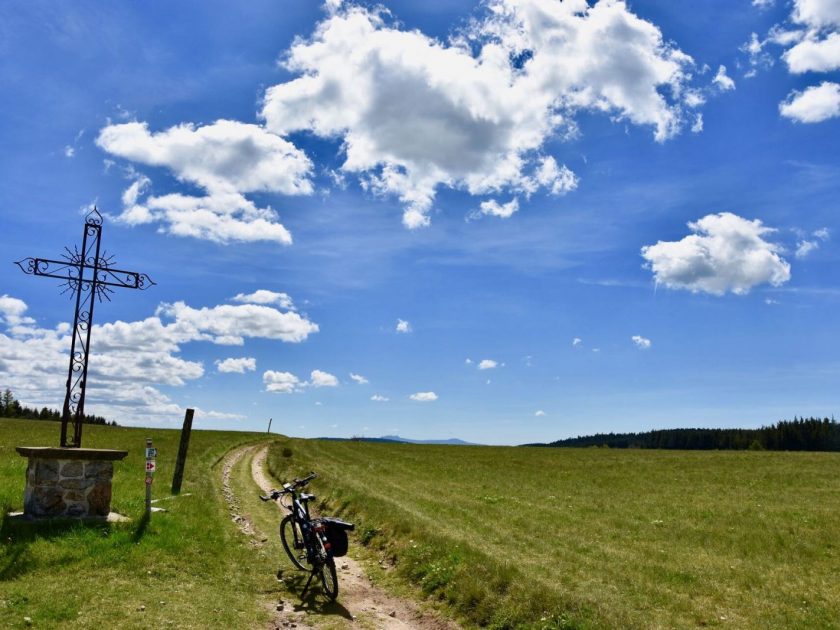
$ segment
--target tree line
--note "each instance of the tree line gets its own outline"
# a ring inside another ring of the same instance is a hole
[[[749,450],[810,451],[840,451],[840,424],[832,418],[795,418],[792,420],[783,420],[771,425],[755,429],[711,429],[695,428],[656,430],[637,433],[605,433],[559,440],[546,444],[530,444],[526,446],[561,447],[594,447],[693,450]]]
[[[50,409],[45,406],[40,409],[27,407],[21,404],[14,396],[11,390],[6,388],[0,396],[0,417],[28,419],[34,420],[61,421],[61,412],[54,409]],[[86,414],[83,419],[84,424],[89,424],[118,426],[115,421],[109,421],[105,418],[101,416],[91,415]]]

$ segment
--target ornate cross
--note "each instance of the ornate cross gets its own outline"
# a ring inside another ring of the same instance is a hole
[[[102,215],[95,208],[86,216],[81,250],[66,248],[61,261],[42,258],[27,258],[15,263],[27,274],[64,280],[62,293],[71,292],[75,295],[75,308],[70,360],[61,425],[61,447],[80,447],[87,379],[90,338],[95,300],[109,299],[114,287],[144,289],[155,284],[147,275],[113,268],[113,257],[101,250]],[[72,416],[74,431],[72,442],[67,440],[67,429]]]

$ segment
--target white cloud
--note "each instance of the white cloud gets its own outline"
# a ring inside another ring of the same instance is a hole
[[[840,116],[840,84],[825,81],[818,86],[808,88],[801,92],[795,91],[791,92],[786,100],[779,105],[780,114],[795,121],[806,123],[816,123]]]
[[[297,39],[285,58],[285,67],[299,77],[267,89],[262,112],[267,128],[280,135],[307,130],[322,138],[341,139],[345,158],[341,172],[357,175],[368,192],[397,196],[404,206],[403,223],[411,229],[430,225],[429,215],[439,186],[462,189],[473,195],[532,193],[538,186],[555,195],[575,188],[578,179],[565,167],[552,166],[540,152],[549,138],[574,134],[576,113],[595,111],[632,124],[653,127],[656,140],[663,141],[678,133],[683,123],[682,100],[694,61],[664,38],[658,27],[630,12],[624,2],[601,1],[590,7],[584,0],[490,0],[486,18],[475,22],[448,45],[417,31],[405,31],[389,21],[387,11],[345,5],[333,7],[309,39]]]
[[[433,392],[418,392],[409,396],[410,399],[415,401],[422,402],[429,402],[436,401],[438,398],[437,394]]]
[[[547,189],[549,193],[556,196],[563,195],[576,189],[578,185],[579,181],[578,177],[569,169],[565,165],[559,166],[553,156],[545,156],[541,161],[539,166],[536,171],[534,178],[536,184]],[[533,185],[531,189],[536,189],[537,185]]]
[[[361,375],[350,372],[350,378],[358,384],[361,385],[367,384],[369,383],[368,379]]]
[[[126,191],[124,209],[119,219],[131,225],[155,222],[164,225],[161,229],[178,236],[187,236],[219,242],[268,240],[284,244],[291,244],[291,235],[277,220],[277,214],[270,207],[260,208],[244,197],[245,193],[275,192],[290,195],[310,195],[313,189],[309,176],[313,166],[306,155],[286,140],[267,131],[263,127],[229,120],[220,120],[207,126],[180,125],[158,133],[151,133],[146,123],[134,122],[109,125],[102,129],[96,140],[97,145],[108,153],[145,165],[168,168],[180,180],[197,186],[208,192],[204,197],[176,193],[150,197],[143,202],[138,201],[141,190]]]
[[[289,372],[282,372],[269,370],[263,373],[263,382],[265,386],[265,391],[270,392],[288,394],[299,390],[304,384],[293,374]]]
[[[10,326],[18,326],[22,324],[31,325],[36,321],[24,315],[28,307],[24,301],[10,296],[4,293],[0,298],[0,316],[4,322]]]
[[[256,367],[256,359],[252,357],[243,357],[241,358],[229,358],[216,361],[217,370],[222,373],[244,373],[247,371],[255,371]]]
[[[798,74],[809,72],[828,72],[840,68],[840,32],[834,32],[821,39],[811,36],[806,37],[784,53],[783,57],[791,73]]]
[[[704,127],[704,121],[703,116],[700,112],[695,116],[695,120],[691,127],[691,133],[699,133],[703,131]]]
[[[485,359],[480,361],[478,365],[478,369],[481,370],[493,369],[498,366],[498,362],[494,360],[490,359]]]
[[[645,350],[650,349],[652,344],[651,340],[646,338],[639,335],[635,335],[630,338],[639,350]]]
[[[284,245],[292,244],[291,234],[283,225],[276,221],[277,215],[270,207],[260,208],[239,193],[225,192],[199,197],[174,193],[161,196],[153,196],[124,209],[118,220],[129,225],[137,225],[157,222],[163,224],[160,231],[176,236],[191,237],[218,243],[269,241]]]
[[[537,410],[534,415],[536,416],[534,417],[542,417],[546,416],[546,412],[542,410]]]
[[[831,72],[840,69],[840,4],[835,0],[793,0],[791,13],[785,23],[773,25],[763,43],[754,33],[749,44],[741,48],[750,54],[750,62],[754,69],[762,65],[767,66],[772,65],[772,59],[764,49],[770,44],[784,48],[782,56],[790,73],[799,75],[812,72],[819,73]],[[823,121],[840,115],[840,85],[825,80],[818,86],[808,86],[802,92],[794,91],[779,105],[780,115],[802,122],[814,123]]]
[[[75,155],[75,150],[72,146],[68,145],[67,144],[64,148],[64,153],[65,157],[69,158],[73,158]]]
[[[310,377],[309,385],[315,388],[328,387],[337,387],[339,384],[337,377],[329,373],[316,369],[311,372]]]
[[[729,291],[738,294],[744,294],[757,285],[764,283],[778,286],[790,280],[790,265],[779,256],[780,247],[763,238],[776,230],[764,226],[760,220],[749,221],[731,213],[711,214],[687,225],[695,233],[675,242],[660,241],[656,244],[643,247],[641,251],[658,284],[671,288],[722,295]]]
[[[721,90],[724,91],[735,90],[735,83],[726,73],[726,68],[724,65],[720,65],[718,70],[712,82]]]
[[[804,258],[813,251],[819,248],[819,244],[815,241],[806,241],[799,241],[795,252],[795,256],[798,260]]]
[[[577,337],[574,337],[572,341],[572,346],[575,347],[581,346],[583,342],[581,338]]]
[[[797,248],[795,252],[795,257],[799,259],[805,258],[810,253],[818,249],[822,240],[824,242],[830,239],[830,233],[828,228],[821,228],[812,233],[813,238],[811,240],[803,239],[797,242]]]
[[[466,358],[465,360],[465,364],[467,365],[471,365],[473,362],[470,358]]]
[[[752,5],[763,9],[768,8],[773,6],[776,0],[752,0]]]
[[[289,295],[284,292],[277,292],[261,289],[249,294],[240,293],[233,297],[232,300],[239,303],[260,304],[275,304],[282,308],[293,310],[295,309],[293,301]]]
[[[412,329],[410,322],[398,318],[395,330],[399,333],[411,333]]]
[[[183,408],[159,390],[159,386],[180,387],[203,376],[205,371],[202,363],[180,357],[182,347],[188,343],[209,342],[220,344],[242,344],[246,338],[264,338],[285,341],[301,341],[306,337],[301,331],[293,332],[287,322],[265,315],[257,317],[245,307],[216,307],[195,309],[180,302],[173,305],[163,303],[154,316],[132,322],[118,321],[94,326],[91,335],[90,373],[86,398],[88,411],[117,420],[121,424],[155,424],[177,420],[183,415]],[[32,405],[58,407],[63,400],[70,339],[70,326],[64,322],[53,329],[38,328],[31,318],[25,317],[25,303],[4,295],[0,300],[0,314],[8,330],[0,336],[0,368],[7,376],[4,384],[13,389],[20,399]],[[209,410],[196,410],[201,418],[236,418],[240,416]],[[217,363],[219,370],[236,365],[228,360]],[[315,324],[302,319],[297,325],[301,329]],[[251,370],[247,362],[254,359],[244,358],[240,367]]]
[[[390,399],[386,397],[378,394],[373,394],[370,399],[371,401],[380,402],[386,402]]]
[[[305,154],[288,141],[267,131],[263,127],[229,120],[219,120],[212,124],[198,127],[191,124],[183,124],[158,133],[150,133],[147,123],[134,122],[105,126],[96,139],[96,144],[109,153],[141,164],[169,168],[180,180],[194,184],[213,192],[276,192],[288,195],[311,194],[313,189],[308,177],[313,166]]]
[[[793,20],[813,28],[835,28],[840,27],[840,5],[834,0],[794,0],[794,9],[792,15]]]
[[[269,339],[278,339],[286,342],[297,343],[306,340],[309,335],[319,331],[319,326],[296,312],[282,312],[268,306],[251,304],[235,305],[221,305],[210,308],[195,309],[180,301],[172,304],[164,303],[158,307],[156,315],[174,318],[177,333],[187,338],[201,339],[224,345],[243,345],[245,337],[257,337]]]
[[[517,198],[515,198],[504,204],[500,204],[495,200],[488,200],[480,203],[480,214],[499,217],[502,218],[509,218],[519,210],[519,203]]]

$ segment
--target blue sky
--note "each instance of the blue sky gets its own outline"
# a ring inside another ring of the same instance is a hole
[[[276,430],[298,436],[400,435],[511,444],[592,433],[686,426],[758,426],[796,415],[832,415],[838,410],[837,258],[840,115],[840,11],[828,0],[702,2],[497,0],[476,2],[305,3],[284,1],[115,4],[18,2],[0,6],[0,208],[6,268],[0,280],[0,382],[30,404],[61,406],[72,303],[49,281],[24,275],[10,263],[28,256],[54,257],[81,238],[82,216],[95,203],[106,216],[103,241],[122,267],[145,271],[159,284],[146,292],[123,292],[96,311],[88,410],[127,424],[179,426],[185,407],[197,407],[199,427],[261,429],[272,416]]]

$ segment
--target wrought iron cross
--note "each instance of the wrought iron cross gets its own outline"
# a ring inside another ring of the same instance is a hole
[[[42,258],[27,258],[15,263],[27,274],[64,280],[62,293],[72,291],[75,296],[75,308],[71,352],[61,426],[61,447],[80,447],[82,430],[91,331],[95,301],[109,300],[114,287],[137,289],[145,289],[155,284],[146,274],[112,268],[113,257],[101,250],[102,217],[95,207],[86,217],[81,250],[66,248],[61,261]],[[67,440],[67,429],[72,417],[74,430],[72,442]]]

